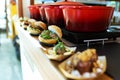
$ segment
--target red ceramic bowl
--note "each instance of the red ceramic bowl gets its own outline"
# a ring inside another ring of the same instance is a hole
[[[63,14],[65,22],[65,28],[70,31],[75,32],[98,32],[105,31],[108,27],[110,25],[112,16],[114,11],[114,8],[110,7],[102,6],[61,6],[62,10],[63,10]]]
[[[47,22],[49,25],[56,25],[60,27],[64,26],[64,21],[63,16],[62,9],[60,9],[58,5],[53,5],[55,6],[51,5],[53,6],[47,6],[45,9],[45,11]]]
[[[44,6],[45,14],[45,16],[49,25],[53,25],[52,24],[56,25],[60,27],[64,27],[64,22],[63,13],[61,8],[59,8],[59,6],[64,5],[68,6],[72,5],[76,5],[76,6],[80,5],[84,5],[84,4],[76,2],[72,2],[70,1],[68,2],[55,2],[55,3]],[[42,11],[41,10],[41,12],[42,12]]]
[[[29,8],[30,15],[30,19],[31,18],[38,20],[38,21],[42,19],[41,18],[40,14],[39,9],[41,6],[40,4],[35,4],[37,5],[31,5],[27,8]]]
[[[41,20],[46,23],[46,20],[45,9],[44,9],[46,6],[44,3],[39,9],[41,17]]]

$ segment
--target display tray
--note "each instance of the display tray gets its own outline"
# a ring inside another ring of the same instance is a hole
[[[103,64],[102,72],[98,74],[99,73],[95,73],[96,76],[91,76],[87,77],[89,76],[86,77],[82,75],[79,76],[74,74],[74,75],[68,72],[67,73],[66,67],[66,63],[70,61],[74,58],[74,56],[78,55],[79,54],[75,54],[63,62],[59,64],[59,68],[60,70],[67,78],[72,79],[84,80],[88,79],[89,80],[93,80],[97,78],[95,77],[98,77],[103,74],[106,70],[106,57],[104,56],[98,56],[98,60],[102,63],[100,64]],[[89,75],[90,75],[90,74],[89,73]]]
[[[93,80],[114,80],[112,77],[105,73],[96,78]],[[63,62],[58,62],[51,60],[51,62],[55,67],[55,68],[59,70],[62,75],[67,79],[65,80],[72,80],[74,79],[70,79],[65,76],[60,70],[58,67],[60,63],[61,63]]]
[[[72,51],[66,52],[67,54],[60,55],[48,54],[54,52],[51,50],[53,50],[53,47],[49,47],[45,48],[46,47],[42,48],[41,49],[50,60],[61,61],[62,61],[68,57],[72,55],[74,55],[72,54],[76,51],[76,47],[70,47],[64,46],[68,49]],[[51,52],[51,51],[52,51],[52,52]]]
[[[120,29],[119,31],[117,30],[113,30],[109,29],[111,30],[108,29],[107,31],[97,32],[79,32],[81,33],[76,32],[72,32],[67,30],[63,28],[62,27],[63,37],[64,38],[69,41],[76,44],[79,44],[84,42],[84,40],[97,39],[109,38],[113,38],[120,37]]]

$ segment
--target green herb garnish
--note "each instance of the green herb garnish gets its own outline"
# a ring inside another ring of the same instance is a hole
[[[41,33],[41,37],[45,39],[50,39],[53,38],[49,35],[50,33],[50,31],[49,30],[45,30]]]
[[[56,53],[61,54],[65,52],[66,50],[65,51],[65,47],[63,43],[64,42],[59,42],[53,49]]]

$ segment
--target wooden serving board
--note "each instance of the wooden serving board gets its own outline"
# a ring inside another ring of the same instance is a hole
[[[99,56],[98,59],[100,61],[104,64],[104,66],[102,70],[102,73],[96,76],[98,77],[94,78],[96,77],[91,78],[93,77],[89,78],[86,78],[82,76],[83,77],[78,77],[70,74],[65,70],[65,66],[67,62],[68,61],[69,61],[76,55],[78,54],[75,54],[69,58],[58,65],[59,69],[66,78],[78,80],[111,80],[113,79],[108,76],[104,74],[106,73],[104,73],[106,70],[106,57],[104,56]]]

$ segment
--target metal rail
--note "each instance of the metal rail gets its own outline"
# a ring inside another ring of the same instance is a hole
[[[108,38],[104,38],[102,39],[96,39],[84,40],[84,42],[87,42],[87,47],[89,47],[90,43],[91,42],[102,41],[102,45],[104,45],[105,40],[108,40]]]

